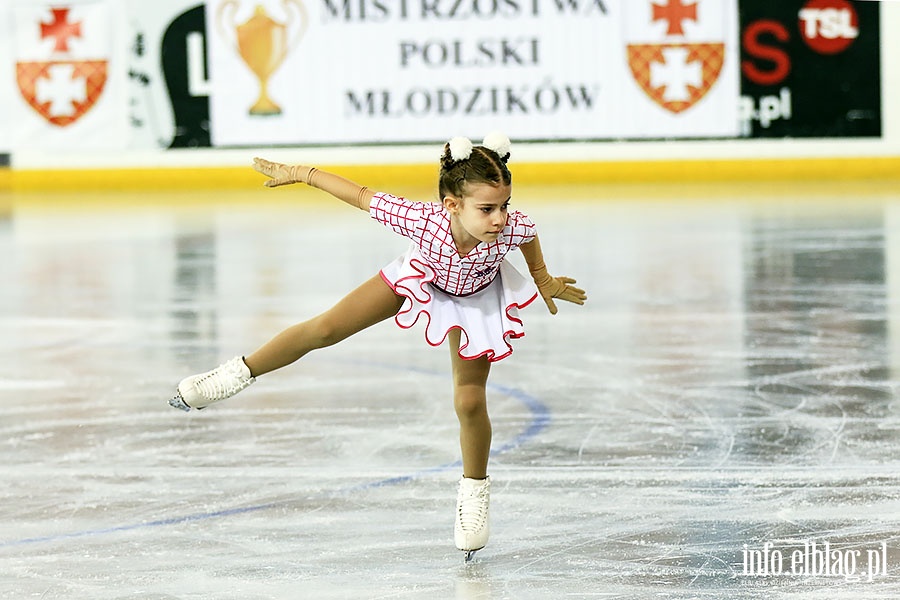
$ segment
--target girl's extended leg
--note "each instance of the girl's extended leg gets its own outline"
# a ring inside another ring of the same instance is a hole
[[[176,394],[169,402],[171,406],[183,410],[200,409],[230,397],[244,389],[255,381],[255,377],[290,364],[314,349],[334,344],[365,328],[396,314],[402,306],[403,298],[397,296],[379,274],[364,283],[345,297],[329,310],[314,318],[286,329],[250,356],[243,358],[238,356],[210,371],[185,378],[178,384]]]
[[[252,375],[256,377],[293,363],[312,350],[335,344],[368,327],[395,315],[403,304],[403,298],[395,294],[378,273],[351,292],[330,309],[316,317],[288,328],[280,333],[244,360]]]
[[[492,429],[487,409],[486,386],[490,368],[490,362],[484,357],[472,360],[462,360],[458,354],[460,331],[455,329],[450,332],[448,338],[450,347],[454,390],[454,405],[460,425],[460,441],[463,465],[463,477],[473,479],[484,479],[487,475],[487,470],[492,434]]]

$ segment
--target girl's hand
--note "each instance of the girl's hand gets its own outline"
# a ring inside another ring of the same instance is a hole
[[[535,282],[541,295],[547,306],[551,314],[557,314],[558,310],[552,298],[556,298],[580,305],[583,305],[587,298],[585,291],[570,284],[576,283],[575,279],[568,277],[552,277],[548,275],[539,281]]]
[[[263,183],[267,187],[274,187],[306,181],[303,177],[308,168],[300,165],[289,166],[284,164],[273,162],[261,158],[255,157],[253,163],[253,168],[258,172],[271,178]]]
[[[534,281],[551,314],[555,315],[558,311],[552,298],[556,298],[581,305],[583,305],[587,298],[584,290],[574,287],[575,279],[567,277],[550,277],[544,262],[540,244],[537,235],[532,240],[519,246],[522,252]]]

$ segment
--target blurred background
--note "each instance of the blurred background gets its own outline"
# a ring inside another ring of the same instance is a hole
[[[0,164],[12,165],[0,181],[6,189],[81,185],[182,186],[186,167],[192,181],[219,184],[257,183],[241,170],[258,147],[279,159],[380,169],[350,173],[430,182],[439,145],[456,134],[479,139],[490,130],[501,129],[513,139],[521,178],[547,183],[579,181],[869,177],[896,175],[900,147],[900,118],[890,112],[900,105],[900,47],[890,32],[900,25],[898,2],[834,0],[724,0],[716,3],[691,0],[466,0],[462,2],[411,0],[158,0],[75,0],[65,3],[1,0],[0,9],[0,80],[7,82],[0,100]],[[384,170],[387,165],[408,167],[402,171]]]

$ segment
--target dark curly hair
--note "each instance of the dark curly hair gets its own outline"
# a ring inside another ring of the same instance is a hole
[[[485,183],[493,186],[510,185],[513,177],[506,165],[510,154],[501,157],[493,150],[480,145],[473,147],[470,156],[466,159],[456,161],[452,158],[449,143],[447,143],[440,161],[439,192],[441,200],[448,195],[460,198],[464,195],[465,188],[469,184]]]

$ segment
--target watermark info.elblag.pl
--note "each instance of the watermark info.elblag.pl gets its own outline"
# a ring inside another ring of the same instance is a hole
[[[868,547],[832,545],[828,540],[801,540],[794,543],[776,544],[767,540],[761,547],[753,548],[747,544],[743,544],[743,575],[759,577],[782,576],[809,577],[840,577],[850,581],[866,580],[871,581],[888,575],[887,553],[887,542],[875,543]]]

